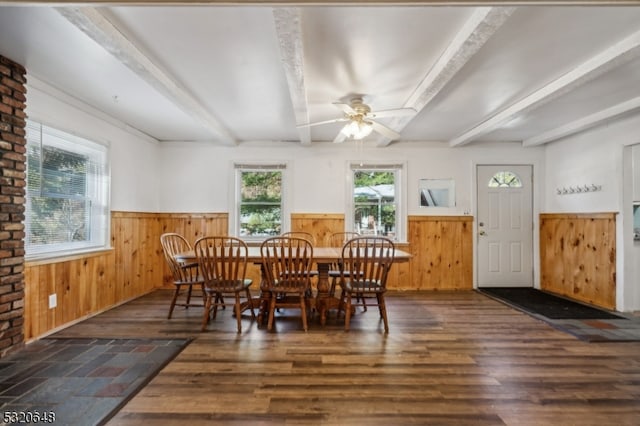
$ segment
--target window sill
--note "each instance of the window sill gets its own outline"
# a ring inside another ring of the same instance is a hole
[[[46,254],[29,257],[30,256],[25,257],[25,262],[26,266],[35,266],[48,264],[59,263],[99,256],[113,252],[114,248],[100,248],[91,250],[70,252],[54,254]]]

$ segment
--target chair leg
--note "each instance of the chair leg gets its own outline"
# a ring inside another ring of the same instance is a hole
[[[380,318],[382,319],[384,318],[383,305],[384,302],[382,294],[378,294],[380,293],[376,294],[377,301],[377,305],[379,310]]]
[[[213,308],[213,313],[212,318],[215,319],[216,319],[217,315],[217,311],[219,306],[219,304],[216,299],[215,301],[214,299]],[[208,297],[211,298],[213,298],[213,295],[212,295]]]
[[[357,296],[356,300],[358,301],[362,300],[361,301],[363,307],[363,311],[365,312],[367,311],[367,307],[365,298],[363,294],[364,293],[358,293]]]
[[[272,294],[269,305],[269,310],[268,323],[267,327],[268,331],[271,331],[273,327],[273,324],[276,307],[276,295]]]
[[[211,305],[212,301],[212,295],[208,293],[207,292],[203,316],[201,331],[205,331],[208,323],[209,322]]]
[[[178,296],[180,291],[180,287],[178,286],[176,286],[174,294],[171,302],[169,311],[168,315],[168,319],[170,319],[172,318],[172,314],[175,307]]]
[[[241,334],[241,311],[240,300],[240,296],[239,292],[235,292],[235,308],[237,323],[237,332]]]
[[[330,288],[329,292],[329,296],[334,296],[335,292],[336,285],[337,279],[336,277],[333,277]]]
[[[301,294],[300,297],[301,314],[304,332],[308,331],[307,319],[306,302],[306,298],[304,294]]]
[[[185,309],[188,309],[190,305],[190,303],[192,292],[192,285],[188,285],[187,297],[186,300]]]
[[[270,292],[262,291],[260,297],[260,305],[258,315],[258,324],[264,324],[265,319],[268,319],[268,314],[270,307]]]
[[[383,294],[378,294],[377,296],[380,312],[384,322],[385,332],[385,333],[389,333],[388,319],[387,317],[386,306],[384,296]]]
[[[350,327],[351,312],[352,302],[352,296],[351,292],[347,292],[346,298],[347,302],[345,310],[345,331],[349,331]]]
[[[246,292],[246,296],[248,305],[251,312],[251,315],[254,320],[256,317],[254,310],[252,298],[250,292],[250,291],[247,287]]]
[[[203,284],[199,285],[199,286],[201,293],[202,301],[203,305],[203,307],[206,303],[207,294],[205,290],[205,285]]]
[[[345,310],[345,303],[346,293],[343,288],[342,292],[341,290],[340,300],[338,306],[337,318],[339,318],[341,311]]]
[[[226,309],[226,305],[224,304],[224,300],[222,294],[218,293],[216,296],[216,298],[215,302],[221,306],[224,311]]]

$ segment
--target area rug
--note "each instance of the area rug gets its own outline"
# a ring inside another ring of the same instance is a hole
[[[529,288],[482,288],[478,290],[488,297],[501,302],[548,324],[552,327],[587,342],[611,343],[616,342],[635,342],[640,341],[640,316],[631,314],[618,314],[597,309],[537,290]]]
[[[627,319],[609,312],[566,299],[546,292],[531,288],[495,288],[484,288],[478,289],[482,292],[506,302],[515,307],[525,311],[552,319]]]
[[[105,423],[163,368],[188,345],[191,339],[75,339],[47,338],[29,344],[23,349],[0,360],[0,403],[3,414],[16,417],[1,419],[7,423],[51,423],[61,425],[100,425]]]

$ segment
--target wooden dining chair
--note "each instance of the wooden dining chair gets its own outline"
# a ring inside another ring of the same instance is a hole
[[[216,319],[218,306],[225,307],[224,295],[232,295],[234,299],[234,311],[237,322],[237,332],[241,334],[242,328],[241,317],[244,310],[249,309],[254,320],[255,318],[250,289],[253,280],[246,278],[248,250],[247,244],[241,239],[228,236],[206,236],[197,240],[194,247],[197,260],[204,281],[205,307],[202,324],[202,331],[204,331],[211,318]],[[246,298],[243,305],[241,297]]]
[[[336,232],[331,234],[327,238],[326,245],[329,247],[335,247],[342,248],[346,242],[353,238],[359,237],[361,235],[356,232]],[[329,276],[331,280],[329,293],[330,297],[335,295],[336,284],[339,284],[342,273],[349,273],[347,272],[341,271],[340,262],[336,262],[330,265]],[[364,308],[366,309],[366,304]]]
[[[311,242],[311,243],[314,247],[316,244],[316,239],[311,233],[303,231],[290,231],[288,232],[283,233],[279,236],[286,237],[293,237],[306,239]],[[311,270],[310,272],[311,276],[315,277],[319,275],[319,272],[316,270]]]
[[[203,302],[199,303],[191,303],[192,291],[195,286],[197,291],[202,292],[203,278],[200,276],[197,262],[181,262],[176,258],[176,254],[193,250],[188,241],[182,235],[175,233],[164,233],[160,238],[164,256],[172,274],[175,290],[171,302],[167,319],[171,319],[175,306],[183,306],[186,308],[193,306],[204,306],[204,293],[201,294]],[[183,291],[186,290],[186,297],[184,302],[178,304],[178,298]]]
[[[369,306],[378,306],[381,317],[384,323],[385,333],[389,332],[388,320],[384,296],[387,289],[386,285],[389,271],[395,255],[395,245],[389,238],[378,236],[366,236],[351,239],[343,247],[341,257],[341,269],[343,273],[341,279],[343,287],[339,309],[345,308],[345,331],[350,330],[351,310],[352,306],[364,305],[366,298],[376,298],[376,303],[368,302]],[[361,301],[354,301],[354,296],[360,297]]]
[[[267,294],[268,302],[268,330],[272,330],[276,308],[300,308],[303,328],[308,331],[307,316],[307,307],[311,286],[311,269],[313,262],[313,245],[308,239],[296,237],[279,236],[266,239],[261,245],[260,251],[268,290]]]

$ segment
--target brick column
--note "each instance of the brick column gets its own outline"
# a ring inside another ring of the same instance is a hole
[[[26,72],[24,67],[0,55],[0,358],[24,346],[24,239],[25,235],[24,228],[25,192],[26,180],[26,141],[25,132]]]

